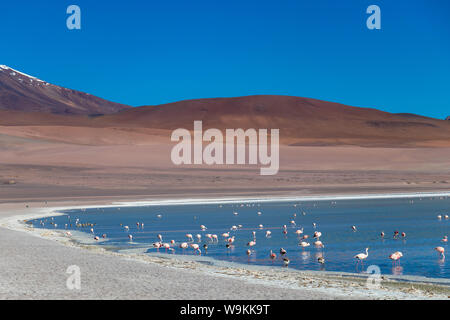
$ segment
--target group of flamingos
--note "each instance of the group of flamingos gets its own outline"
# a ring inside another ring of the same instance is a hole
[[[178,245],[182,250],[192,248],[194,254],[201,255],[202,252],[200,246],[202,235],[196,234],[197,243],[195,243],[194,236],[190,233],[186,234],[187,242],[183,242]],[[175,252],[176,241],[172,240],[168,243],[163,242],[162,234],[158,234],[158,242],[153,243],[153,247],[158,250],[162,248],[169,251]],[[299,240],[298,245],[304,249],[311,244],[306,241],[310,236],[303,234],[303,228],[295,230]],[[236,236],[232,236],[228,230],[221,235],[227,248],[232,247]],[[369,248],[365,248],[365,252],[354,255],[357,264],[364,265],[364,260],[368,258],[369,254]],[[251,240],[247,244],[246,254],[249,256],[253,254],[252,247],[256,246],[256,232],[253,231]],[[315,231],[313,235],[314,243],[315,248],[325,248],[324,244],[319,240],[322,235],[321,231]],[[394,265],[398,264],[403,256],[403,252],[397,251],[389,255],[389,257]],[[285,266],[289,266],[290,260],[286,257],[287,252],[284,248],[280,248],[279,252]],[[216,234],[208,234],[204,236],[212,243],[219,243],[219,236]],[[442,259],[445,259],[445,247],[438,246],[433,249],[438,252]],[[400,236],[406,239],[406,233],[395,231],[393,236],[395,240]],[[273,261],[277,258],[277,254],[270,250],[269,254],[269,258]],[[324,256],[319,256],[316,261],[321,264],[325,263]],[[230,227],[230,231],[236,231],[242,228],[242,225]],[[288,232],[287,225],[283,225],[282,231],[285,236]],[[290,224],[295,227],[295,222],[296,214],[294,214]],[[267,238],[271,237],[272,232],[268,229],[265,234]],[[448,237],[444,236],[441,240],[444,244],[448,242]],[[207,227],[204,225],[200,225],[200,231],[206,231]],[[208,245],[206,242],[202,247],[206,253],[208,249]],[[353,232],[357,231],[357,226],[350,226]],[[385,237],[383,230],[380,234],[381,239]],[[259,225],[258,228],[263,230],[263,225]],[[316,223],[313,223],[313,229],[317,227]],[[441,220],[442,216],[438,214],[438,219]],[[448,214],[443,217],[449,219]],[[238,215],[237,211],[232,214]],[[263,213],[257,212],[258,216]]]
[[[158,241],[151,245],[158,250],[161,248],[174,253],[176,245],[183,250],[190,248],[193,249],[193,253],[200,255],[202,254],[200,247],[202,236],[201,234],[196,234],[197,243],[195,243],[194,236],[190,233],[186,234],[187,242],[183,242],[177,245],[174,239],[169,242],[163,242],[162,234],[158,234]],[[306,240],[310,237],[303,233],[303,228],[294,231],[298,237],[299,241],[298,245],[304,249],[311,244]],[[236,236],[232,236],[228,230],[221,235],[227,248],[232,248]],[[364,260],[368,258],[369,254],[369,248],[365,248],[365,252],[357,254],[353,257],[356,261],[356,266],[364,264]],[[323,248],[325,247],[320,238],[323,234],[319,231],[315,231],[313,235],[314,243],[315,248]],[[253,231],[251,240],[247,244],[246,254],[249,256],[253,254],[252,247],[256,246],[256,232]],[[403,252],[397,251],[389,255],[389,257],[394,265],[398,264],[403,256]],[[289,258],[286,256],[287,252],[284,248],[280,248],[279,252],[283,262],[284,266],[288,266],[290,262]],[[219,243],[219,235],[210,233],[204,235],[212,243]],[[433,249],[439,254],[442,259],[445,259],[445,247],[438,246]],[[394,240],[400,237],[406,238],[406,233],[395,231],[393,235]],[[130,229],[128,226],[122,226],[128,234],[129,241],[133,241],[133,236],[129,233]],[[270,250],[269,254],[269,258],[273,261],[277,258],[277,254]],[[449,219],[449,215],[437,215],[438,220]],[[316,261],[321,264],[325,263],[324,256],[319,256]],[[283,225],[282,230],[283,234],[287,236],[288,230],[287,225]],[[290,225],[296,227],[295,219],[297,214],[294,213]],[[230,228],[231,231],[236,231],[242,228],[241,224]],[[77,226],[83,226],[94,227],[90,224],[83,225],[79,223],[79,218],[75,221]],[[272,234],[271,230],[266,230],[265,237],[270,238]],[[442,243],[446,244],[449,238],[445,235],[441,240]],[[144,229],[144,223],[136,223],[138,229]],[[206,253],[208,249],[208,243],[204,243],[202,247]],[[206,231],[207,227],[204,225],[200,225],[200,231]],[[357,232],[357,226],[351,226],[352,232]],[[385,237],[383,230],[380,234],[381,239]],[[257,227],[262,231],[263,227],[261,224]],[[98,241],[100,237],[96,236],[93,238]],[[313,223],[313,228],[316,229],[317,225]],[[102,234],[102,238],[106,238],[106,234]],[[236,217],[239,212],[233,212]],[[67,236],[72,236],[68,230]],[[94,234],[93,227],[90,232]],[[256,214],[261,215],[260,211]],[[160,214],[156,217],[161,218]],[[307,215],[304,211],[302,214]]]

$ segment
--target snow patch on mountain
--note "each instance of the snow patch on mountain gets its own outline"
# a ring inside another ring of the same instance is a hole
[[[46,82],[35,77],[24,73],[9,67],[5,65],[0,65],[0,69],[10,71],[10,75],[13,76],[17,76],[15,75],[19,74],[23,76],[27,77],[30,79],[37,81],[37,82],[46,83]],[[19,79],[19,81],[23,81],[23,79]]]

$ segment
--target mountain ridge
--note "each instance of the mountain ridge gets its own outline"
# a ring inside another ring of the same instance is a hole
[[[0,109],[7,110],[50,113],[57,114],[79,114],[83,115],[96,114],[108,114],[131,108],[130,106],[112,102],[90,94],[75,90],[64,88],[39,79],[5,65],[0,65]]]

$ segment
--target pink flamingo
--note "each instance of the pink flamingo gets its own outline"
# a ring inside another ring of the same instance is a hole
[[[272,261],[276,259],[276,254],[272,252],[274,251],[270,250],[270,257],[272,260]]]
[[[181,243],[179,247],[183,250],[184,253],[184,250],[188,248],[188,243],[184,242],[182,243]]]
[[[439,253],[441,257],[445,259],[445,249],[443,247],[437,246],[439,247],[435,247],[434,250],[435,250]]]
[[[256,241],[251,241],[247,243],[247,246],[251,247],[256,245]]]
[[[400,258],[404,255],[400,252],[398,251],[393,253],[388,257],[392,260],[394,265],[398,262],[396,261],[400,262]]]
[[[300,242],[299,244],[302,248],[303,249],[309,246],[310,246],[310,244],[304,241]]]
[[[324,248],[324,244],[320,241],[319,240],[315,242],[314,241],[314,245],[319,248]]]
[[[191,244],[191,247],[194,251],[194,255],[196,252],[200,255],[201,255],[201,251],[199,247],[199,245],[194,243],[195,244]]]
[[[363,264],[363,260],[365,260],[368,256],[369,255],[368,252],[369,248],[366,248],[365,253],[360,253],[354,256],[355,259],[357,259],[357,266],[360,261],[362,265]]]

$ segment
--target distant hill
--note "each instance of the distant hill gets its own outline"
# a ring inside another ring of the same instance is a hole
[[[129,106],[124,105],[108,101],[92,95],[74,90],[68,89],[51,84],[4,65],[0,65],[0,109],[7,110],[61,114],[80,114],[84,115],[95,114],[109,114],[130,108]]]
[[[233,128],[279,128],[281,138],[284,143],[295,145],[345,145],[378,146],[412,146],[420,144],[439,145],[450,145],[450,122],[409,114],[393,114],[369,108],[353,107],[341,104],[313,99],[288,96],[260,95],[231,98],[216,98],[181,101],[162,105],[133,108],[117,114],[105,115],[94,120],[97,126],[106,126],[119,125],[123,127],[170,129],[183,128],[192,129],[194,120],[203,120],[204,128],[216,128],[220,129]]]

